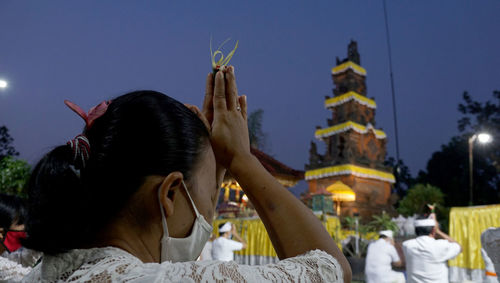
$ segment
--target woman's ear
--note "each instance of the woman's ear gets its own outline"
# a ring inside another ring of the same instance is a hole
[[[163,181],[160,186],[159,191],[160,204],[164,207],[161,208],[164,209],[166,218],[167,217],[174,214],[174,201],[177,194],[182,187],[183,175],[181,172],[176,171],[171,173],[163,179]]]

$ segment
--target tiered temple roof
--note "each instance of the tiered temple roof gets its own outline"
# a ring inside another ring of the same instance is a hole
[[[367,71],[360,65],[360,56],[357,50],[357,42],[351,41],[348,47],[348,57],[341,61],[337,57],[337,64],[331,70],[334,87],[332,97],[326,96],[324,103],[324,107],[332,111],[331,118],[327,120],[327,127],[317,127],[314,134],[315,138],[326,143],[326,150],[324,154],[319,154],[315,143],[311,142],[309,162],[306,166],[305,178],[309,185],[309,193],[313,196],[334,184],[342,184],[352,189],[356,196],[355,200],[342,206],[342,211],[350,213],[358,212],[365,216],[378,212],[387,208],[391,184],[396,181],[390,169],[385,166],[387,136],[383,130],[375,128],[375,112],[377,105],[373,99],[367,97],[366,78]]]

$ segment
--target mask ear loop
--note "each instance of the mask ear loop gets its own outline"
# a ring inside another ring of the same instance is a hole
[[[186,192],[189,198],[193,208],[194,208],[195,213],[197,218],[201,216],[201,215],[198,211],[196,206],[188,191],[187,187],[184,182],[183,180],[181,181]]]
[[[205,217],[199,213],[197,208],[192,198],[191,197],[185,184],[183,180],[182,182],[183,186],[191,202],[192,206],[194,209],[196,215],[196,219],[198,219],[204,229],[210,233],[212,233],[213,229],[212,225],[206,221]]]
[[[161,212],[162,216],[163,235],[162,239],[163,238],[169,237],[168,229],[166,219],[165,213],[161,202],[161,198],[160,189],[158,191],[158,199]],[[184,181],[181,181],[184,188],[187,194],[193,208],[195,212],[196,217],[199,218],[200,216],[202,217],[197,208],[192,198],[189,193]]]
[[[161,188],[159,188],[158,191],[158,200],[161,213],[162,217],[162,221],[163,233],[162,240],[169,237],[168,229],[164,209],[161,202]]]

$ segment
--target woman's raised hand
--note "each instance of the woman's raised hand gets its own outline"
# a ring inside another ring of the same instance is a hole
[[[239,157],[251,156],[247,122],[247,109],[246,96],[238,96],[238,92],[237,88],[233,65],[218,71],[215,77],[211,74],[207,75],[206,92],[202,111],[208,122],[211,126],[211,142],[217,161],[226,168],[230,169],[233,161]]]
[[[280,259],[296,256],[317,249],[327,252],[337,259],[342,267],[344,275],[344,282],[351,282],[351,270],[349,264],[329,234],[314,214],[308,208],[277,181],[250,152],[250,146],[247,123],[247,103],[245,96],[238,96],[233,67],[217,72],[214,83],[213,75],[209,74],[207,78],[207,85],[203,113],[211,127],[211,135],[210,140],[218,163],[230,170],[231,174],[241,186],[256,209],[266,228],[274,247]]]

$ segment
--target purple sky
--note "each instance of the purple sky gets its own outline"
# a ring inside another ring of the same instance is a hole
[[[209,40],[211,34],[217,43],[229,37],[240,40],[240,46],[231,63],[236,66],[240,92],[248,95],[249,110],[264,109],[264,131],[268,133],[270,154],[294,168],[301,169],[308,160],[309,144],[313,137],[316,124],[325,127],[330,112],[323,108],[324,96],[331,94],[332,83],[330,70],[334,65],[336,55],[344,59],[350,38],[357,40],[363,66],[367,71],[368,97],[374,97],[377,103],[376,126],[387,132],[389,155],[395,155],[388,61],[382,1],[252,1],[242,4],[226,1],[144,1],[16,1],[0,0],[0,77],[9,81],[9,88],[0,92],[0,122],[9,128],[21,157],[33,163],[52,147],[64,143],[81,131],[84,122],[63,105],[63,99],[68,99],[87,109],[104,100],[138,88],[158,90],[184,102],[201,105],[205,76],[210,71]],[[474,98],[483,101],[491,98],[493,89],[500,89],[500,1],[391,1],[387,3],[391,36],[399,122],[401,156],[413,174],[424,168],[432,153],[457,133],[458,106],[463,91],[468,89]]]

